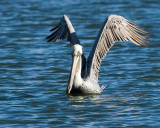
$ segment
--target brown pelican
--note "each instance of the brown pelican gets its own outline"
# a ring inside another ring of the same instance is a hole
[[[121,16],[115,15],[111,15],[107,17],[96,39],[88,58],[87,62],[83,53],[83,50],[76,33],[69,19],[65,14],[61,19],[59,23],[52,29],[51,28],[52,33],[47,37],[46,38],[49,43],[51,41],[56,42],[58,38],[59,39],[64,40],[62,39],[67,39],[73,46],[72,59],[73,61],[69,80],[68,84],[67,91],[68,94],[73,93],[96,94],[100,94],[105,87],[106,86],[99,86],[98,81],[98,77],[100,66],[102,60],[106,55],[110,48],[114,45],[115,41],[130,41],[137,45],[139,45],[148,46],[144,43],[150,41],[144,37],[139,34],[147,35],[149,34],[145,31],[141,29],[135,24]]]

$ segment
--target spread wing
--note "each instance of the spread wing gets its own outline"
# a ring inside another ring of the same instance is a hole
[[[79,40],[73,27],[72,24],[69,19],[65,14],[61,19],[60,21],[54,28],[49,31],[53,32],[48,36],[47,35],[46,39],[49,43],[51,41],[56,42],[57,40],[58,39],[62,39],[60,40],[67,39],[67,41],[69,41],[72,45],[76,44],[80,44]]]
[[[49,31],[53,32],[48,36],[46,38],[47,41],[50,42],[52,41],[55,42],[58,40],[56,39],[62,39],[60,40],[67,39],[72,45],[79,44],[80,44],[79,40],[73,27],[71,22],[67,16],[65,14],[61,19],[59,23],[52,29]],[[86,59],[83,53],[82,55],[82,72],[81,76],[84,77],[86,74]]]
[[[102,60],[106,55],[110,48],[114,45],[115,41],[130,41],[136,44],[136,45],[140,45],[147,46],[144,42],[150,42],[146,38],[139,34],[148,35],[148,33],[141,29],[137,25],[133,23],[121,16],[114,15],[110,15],[106,20],[99,33],[94,44],[94,45],[88,58],[87,67],[87,72],[88,76],[92,77],[98,81],[98,76],[100,65]]]

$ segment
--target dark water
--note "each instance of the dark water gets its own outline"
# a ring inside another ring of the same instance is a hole
[[[160,1],[156,0],[136,0],[132,1],[122,0],[111,0],[93,0],[88,2],[84,0],[15,0],[1,0],[0,3],[0,128],[36,128],[59,127],[80,127],[78,128],[99,127],[118,128],[123,127],[132,128],[160,128],[160,40],[159,36],[160,32]],[[117,42],[108,54],[103,62],[101,67],[99,85],[107,85],[106,89],[100,95],[90,96],[67,96],[65,92],[69,74],[71,62],[71,46],[65,41],[60,41],[56,43],[46,43],[45,38],[49,33],[48,31],[59,21],[63,14],[67,14],[71,20],[76,30],[84,49],[85,54],[87,57],[101,25],[106,17],[111,14],[116,14],[124,16],[139,25],[151,34],[149,38],[151,42],[148,47],[139,47],[129,42]]]

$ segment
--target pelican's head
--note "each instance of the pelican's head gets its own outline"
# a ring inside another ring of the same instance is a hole
[[[81,70],[80,66],[81,68],[81,56],[83,53],[82,46],[78,44],[75,44],[73,47],[73,53],[72,51],[73,59],[73,60],[71,72],[69,81],[68,90],[67,88],[68,94],[69,94],[72,88],[74,78],[75,74]]]
[[[81,45],[77,44],[76,43],[73,47],[73,56],[81,56],[83,54],[82,47]]]

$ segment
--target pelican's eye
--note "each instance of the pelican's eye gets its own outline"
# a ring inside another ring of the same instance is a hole
[[[77,56],[81,56],[81,54],[78,50]]]

